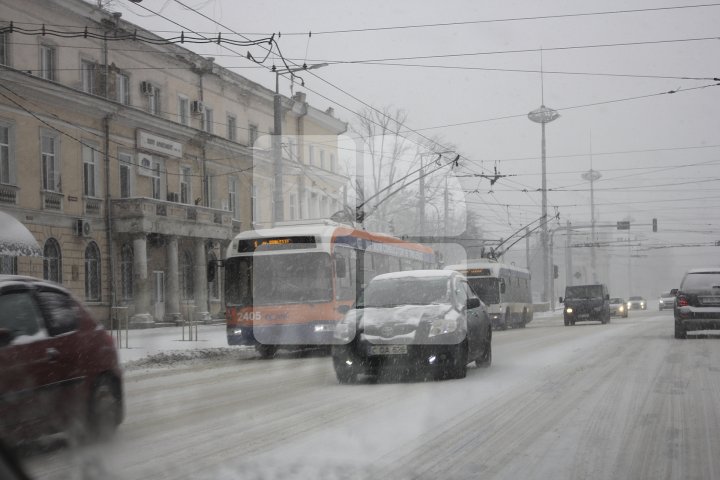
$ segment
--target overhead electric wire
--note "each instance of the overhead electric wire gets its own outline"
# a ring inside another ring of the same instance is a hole
[[[473,20],[419,24],[398,25],[394,26],[328,30],[312,31],[312,29],[302,32],[286,32],[281,34],[288,36],[306,36],[310,33],[313,35],[322,35],[352,33],[373,32],[392,30],[402,30],[423,28],[452,27],[466,25],[521,21],[541,20],[584,17],[653,12],[698,8],[715,7],[720,6],[720,3],[707,3],[705,4],[681,5],[674,6],[641,8],[621,10],[611,10],[591,12],[584,12],[535,16],[517,17],[494,19]],[[245,33],[245,35],[266,35],[266,33]]]

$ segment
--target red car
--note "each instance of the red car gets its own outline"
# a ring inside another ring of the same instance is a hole
[[[122,375],[113,339],[91,315],[81,302],[60,285],[30,277],[7,275],[0,275],[0,439],[11,444],[49,434],[64,432],[84,438],[106,437],[114,431],[124,418]]]

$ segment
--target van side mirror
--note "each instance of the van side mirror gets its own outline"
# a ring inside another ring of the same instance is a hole
[[[605,300],[609,300],[610,298],[609,294],[606,294],[605,296]]]
[[[476,297],[469,297],[467,301],[467,309],[472,309],[479,308],[480,306],[480,299]]]
[[[673,288],[674,289],[671,289],[670,293],[672,294],[670,295],[676,296],[678,292],[678,289],[677,288]]]
[[[505,293],[506,289],[506,285],[504,279],[501,279],[500,282],[500,293]]]
[[[564,301],[563,297],[559,297],[559,303],[564,303]]]

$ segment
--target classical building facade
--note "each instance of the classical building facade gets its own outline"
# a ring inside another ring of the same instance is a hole
[[[169,42],[83,0],[0,0],[0,103],[0,209],[18,218],[33,232],[43,251],[44,257],[0,257],[1,273],[28,274],[60,282],[84,299],[99,319],[106,321],[119,309],[137,326],[176,323],[189,316],[205,319],[224,313],[221,279],[207,282],[207,262],[221,259],[233,235],[244,230],[273,224],[274,166],[272,152],[259,146],[262,137],[273,130],[273,92],[178,45]],[[283,139],[283,219],[322,218],[341,207],[344,178],[337,164],[337,138],[347,127],[329,111],[313,108],[300,93],[281,99]],[[117,41],[82,36],[84,30],[112,35],[136,31],[159,42]],[[74,32],[80,35],[60,35],[56,32]]]

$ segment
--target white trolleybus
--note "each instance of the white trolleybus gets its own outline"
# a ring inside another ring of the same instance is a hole
[[[494,328],[503,329],[510,327],[518,327],[522,328],[533,319],[533,307],[531,291],[531,278],[530,273],[527,269],[483,259],[484,260],[469,260],[465,263],[447,266],[444,268],[458,271],[466,275],[469,284],[486,305]]]
[[[262,357],[272,357],[279,347],[331,345],[336,324],[353,303],[361,286],[378,274],[406,270],[436,268],[435,254],[431,248],[386,235],[359,230],[346,225],[328,222],[321,224],[283,226],[239,233],[230,243],[224,262],[224,286],[228,345],[254,345]]]

